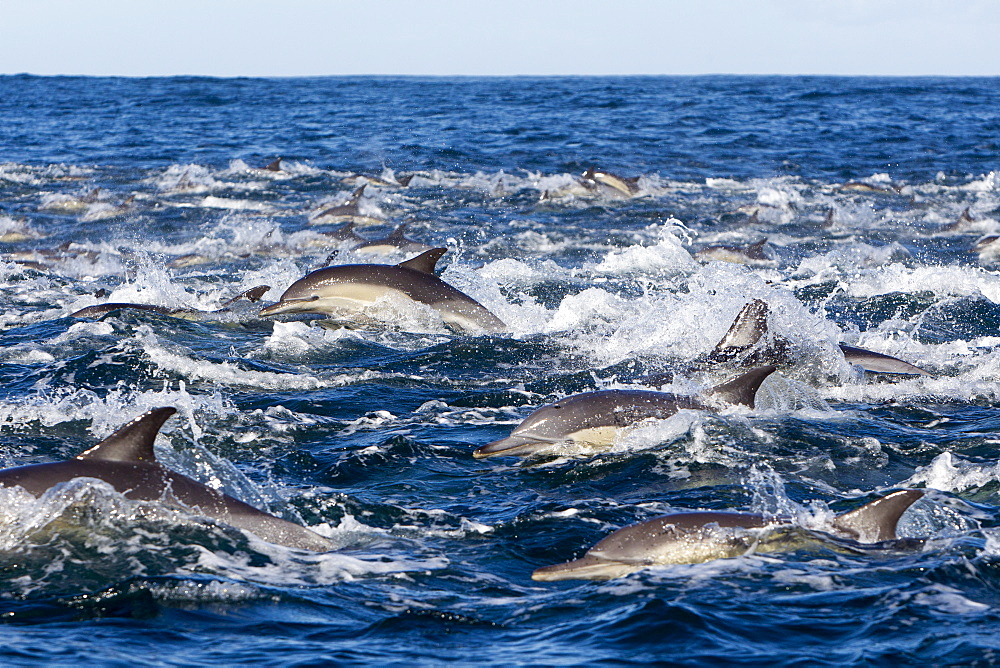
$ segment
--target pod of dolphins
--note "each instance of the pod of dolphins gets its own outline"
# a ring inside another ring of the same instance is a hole
[[[832,520],[822,531],[804,531],[790,518],[737,512],[697,511],[674,513],[622,528],[597,543],[578,559],[534,570],[533,580],[613,579],[655,565],[699,562],[757,552],[792,549],[803,540],[828,541],[853,550],[901,545],[895,528],[903,512],[924,494],[919,490],[900,490],[881,496]],[[480,446],[471,453],[476,459],[507,456],[529,457],[564,452],[567,446],[593,452],[609,449],[623,432],[646,420],[667,418],[681,410],[717,411],[730,404],[753,408],[759,387],[779,366],[789,364],[788,342],[776,335],[767,337],[768,304],[757,298],[746,304],[716,348],[691,364],[691,369],[736,364],[740,375],[695,397],[649,390],[602,390],[576,394],[536,409],[504,438]],[[159,464],[152,448],[160,428],[176,409],[166,406],[144,413],[72,460],[16,467],[0,471],[0,486],[19,486],[35,496],[74,478],[100,479],[129,499],[166,504],[251,533],[267,541],[297,549],[323,552],[333,548],[331,541],[309,529],[260,510]],[[489,334],[507,331],[507,325],[479,302],[435,276],[436,266],[447,249],[418,247],[419,255],[398,264],[349,264],[319,268],[291,284],[275,303],[260,307],[259,317],[314,313],[337,325],[370,324],[385,301],[393,300],[428,306],[445,325],[460,333]],[[96,318],[127,308],[189,319],[218,319],[244,302],[257,303],[270,288],[260,285],[237,295],[212,312],[153,305],[115,302],[86,307],[71,314],[75,318]],[[841,344],[844,359],[870,373],[907,376],[928,375],[927,371],[897,358]],[[345,232],[353,233],[353,225],[371,222],[358,208],[365,185],[361,185],[348,202],[318,211],[311,222],[349,221]],[[583,185],[625,197],[636,194],[636,182],[593,169],[584,174]],[[722,246],[706,248],[699,259],[739,256],[746,262],[766,262],[762,241],[743,249]],[[383,241],[399,248],[407,247],[402,227]],[[640,378],[645,385],[658,386],[671,378],[671,372]],[[279,160],[264,169],[280,170]]]

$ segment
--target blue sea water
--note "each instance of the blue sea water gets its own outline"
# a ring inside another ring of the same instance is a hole
[[[92,480],[75,480],[38,498],[0,487],[0,658],[4,663],[213,664],[775,664],[997,664],[1000,611],[1000,385],[1000,245],[987,242],[1000,231],[1000,79],[794,77],[153,79],[4,76],[0,89],[0,466],[70,459],[150,407],[176,406],[156,447],[164,465],[330,537],[337,549],[319,555],[279,546],[160,504],[135,502]],[[341,226],[318,215],[365,185],[356,232],[376,240],[404,222],[409,239],[449,249],[439,275],[492,310],[509,328],[500,334],[455,333],[428,310],[384,304],[381,326],[324,327],[316,317],[262,318],[244,301],[232,313],[191,319],[126,309],[98,318],[71,318],[77,309],[109,301],[211,311],[241,291],[266,283],[270,303],[303,274],[327,264],[404,261],[408,254],[371,255],[330,235]],[[714,509],[786,514],[810,529],[889,490],[913,487],[929,492],[902,517],[900,536],[926,539],[920,549],[854,552],[822,541],[695,564],[657,566],[611,581],[534,582],[532,570],[571,559],[616,529],[670,511]],[[771,333],[789,340],[794,357],[762,386],[756,407],[682,412],[623,432],[606,453],[571,449],[534,458],[473,459],[474,448],[504,436],[535,408],[580,391],[641,387],[645,374],[677,370],[668,391],[693,394],[733,376],[731,367],[693,369],[752,298],[769,303]],[[917,363],[932,375],[894,379],[866,375],[844,361],[839,342]],[[752,264],[699,260],[693,253],[710,245],[747,245],[766,238],[765,259]],[[581,186],[581,173],[592,167],[637,179],[633,192]],[[261,169],[280,155],[281,171]]]

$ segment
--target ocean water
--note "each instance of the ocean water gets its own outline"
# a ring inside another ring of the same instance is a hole
[[[0,659],[5,663],[283,664],[701,664],[990,664],[1000,662],[1000,458],[1000,244],[976,243],[1000,232],[1000,79],[806,77],[151,79],[0,76],[0,464],[5,467],[70,459],[150,407],[176,406],[156,445],[164,465],[328,536],[337,549],[319,555],[278,546],[164,505],[135,502],[92,480],[75,480],[35,498],[16,488],[0,488]],[[78,309],[108,301],[211,311],[249,287],[268,285],[267,304],[305,273],[328,264],[402,262],[412,253],[369,254],[331,235],[341,226],[317,216],[365,184],[356,233],[377,240],[404,222],[409,239],[449,249],[438,274],[502,318],[508,331],[481,335],[451,331],[427,308],[380,304],[382,323],[335,329],[313,316],[260,318],[257,305],[240,302],[228,313],[185,318],[126,309],[98,318],[71,318]],[[914,487],[928,491],[900,520],[900,536],[925,539],[916,549],[855,551],[812,540],[779,552],[652,568],[608,582],[534,582],[533,569],[573,559],[617,528],[669,512],[710,509],[787,514],[809,529],[890,490]],[[534,458],[473,459],[473,449],[507,434],[536,407],[588,389],[643,387],[644,375],[673,369],[668,391],[693,395],[734,375],[727,365],[693,369],[752,298],[769,304],[771,334],[788,339],[793,355],[762,387],[755,407],[685,412],[625,431],[606,453],[569,450]],[[839,353],[839,342],[906,359],[932,375],[890,379],[863,374]],[[701,260],[693,254],[711,245],[746,245],[765,239],[765,258],[752,264]],[[636,179],[633,192],[581,187],[581,173],[592,167]],[[281,156],[281,171],[261,169]]]

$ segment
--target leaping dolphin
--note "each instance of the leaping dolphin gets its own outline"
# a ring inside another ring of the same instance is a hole
[[[644,390],[604,390],[577,394],[540,408],[532,413],[513,430],[510,436],[479,447],[473,453],[473,457],[480,458],[502,455],[530,455],[567,441],[594,448],[610,446],[620,430],[649,418],[664,419],[683,409],[714,410],[712,405],[696,397]],[[775,366],[764,366],[752,370],[707,392],[708,396],[729,403],[753,406],[756,393],[764,379],[775,370]]]
[[[506,329],[505,323],[476,301],[434,275],[436,263],[448,249],[434,248],[416,257],[396,265],[360,264],[334,266],[317,270],[293,283],[282,295],[278,302],[261,309],[260,316],[271,316],[286,313],[308,313],[323,314],[336,318],[355,319],[362,315],[361,311],[381,298],[393,296],[428,305],[439,313],[445,323],[460,330],[475,332],[498,332]]]
[[[581,559],[537,569],[532,574],[532,579],[538,581],[553,581],[569,579],[605,580],[619,577],[656,565],[699,563],[716,559],[736,557],[749,552],[777,551],[791,547],[781,530],[794,528],[790,518],[769,519],[761,515],[735,512],[698,511],[669,514],[617,530],[590,548]],[[827,537],[858,546],[896,540],[896,527],[903,512],[925,494],[919,490],[902,490],[889,494],[834,519]],[[821,539],[825,532],[816,532]]]
[[[289,547],[319,552],[332,549],[332,543],[322,536],[304,527],[261,511],[243,502],[162,466],[156,460],[153,445],[161,426],[177,410],[172,407],[160,407],[150,411],[132,421],[98,444],[70,460],[11,468],[0,471],[0,486],[19,486],[36,497],[52,487],[76,478],[93,478],[106,482],[127,498],[135,500],[161,502],[181,508],[254,534],[267,541]]]

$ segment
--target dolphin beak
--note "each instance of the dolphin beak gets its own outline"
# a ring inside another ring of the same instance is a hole
[[[259,313],[260,316],[268,316],[286,313],[300,313],[319,312],[304,305],[310,304],[319,300],[318,294],[307,298],[300,298],[282,299],[275,303],[266,306],[261,309]]]
[[[531,576],[533,580],[545,582],[573,579],[600,580],[606,580],[621,577],[640,569],[642,566],[603,559],[590,555],[586,555],[581,558],[573,561],[540,568],[534,571]]]
[[[260,316],[268,316],[276,314],[281,312],[282,303],[280,301],[275,303],[267,305],[262,308],[259,313]]]
[[[473,456],[478,459],[506,455],[528,455],[552,443],[531,437],[513,435],[502,439],[488,443],[478,448],[473,452]]]

